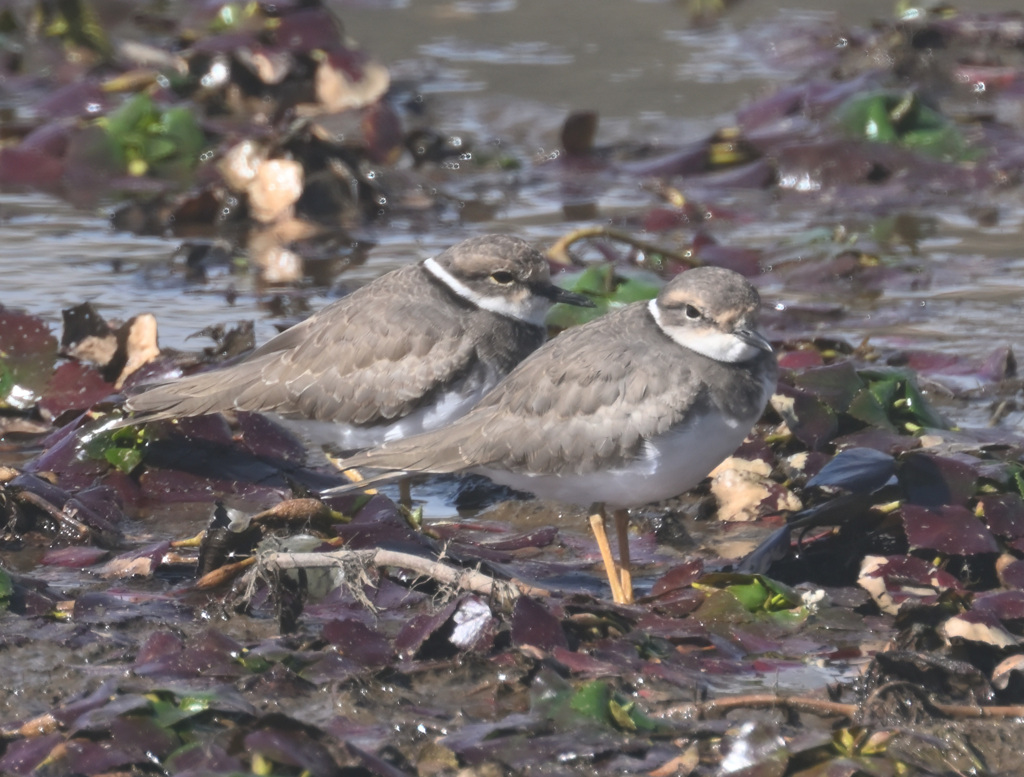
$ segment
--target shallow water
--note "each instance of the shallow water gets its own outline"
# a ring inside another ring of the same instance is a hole
[[[779,4],[748,2],[739,5],[722,23],[703,30],[688,26],[685,2],[625,2],[621,0],[508,0],[336,3],[350,34],[391,67],[396,80],[424,81],[428,123],[485,143],[506,143],[537,161],[556,152],[561,121],[569,110],[588,108],[602,113],[598,143],[634,141],[670,145],[694,141],[733,121],[733,112],[749,99],[799,75],[800,41],[779,39],[780,21],[805,20],[810,28],[838,15],[860,23],[891,11],[891,0],[856,3],[820,0]],[[176,238],[140,237],[110,229],[107,211],[84,212],[45,194],[0,193],[0,304],[26,309],[48,318],[59,331],[61,309],[89,300],[111,319],[152,311],[159,321],[162,346],[197,348],[204,343],[187,337],[205,326],[253,318],[260,343],[276,332],[265,302],[276,291],[261,289],[246,275],[220,275],[203,284],[187,283],[173,259],[182,242]],[[1000,345],[1019,345],[1024,282],[1021,236],[1024,225],[1024,196],[1018,188],[977,198],[970,206],[999,211],[995,225],[980,224],[965,205],[951,204],[918,215],[932,224],[915,250],[926,259],[930,281],[921,289],[896,283],[879,295],[822,300],[788,287],[770,267],[758,281],[768,305],[780,312],[804,304],[836,303],[848,308],[841,324],[816,323],[817,331],[856,343],[864,339],[981,357]],[[344,282],[360,283],[405,262],[417,260],[471,234],[506,230],[545,244],[581,223],[566,218],[559,181],[549,176],[510,181],[475,173],[449,185],[470,203],[494,203],[493,214],[467,215],[432,226],[428,233],[399,222],[367,230],[377,245],[366,264],[346,271]],[[785,198],[767,210],[771,217],[717,222],[713,233],[723,244],[775,251],[814,227],[829,227],[831,209],[811,195]],[[735,693],[766,688],[798,692],[849,676],[850,666],[784,666],[763,675],[712,677],[707,684],[717,692]],[[208,521],[206,507],[192,513],[176,505],[139,518],[128,540],[140,543],[192,534]],[[67,653],[29,654],[9,656],[17,688],[46,680],[56,687],[38,698],[57,697]],[[633,214],[652,200],[633,183],[614,182],[595,195],[600,221]],[[496,509],[511,526],[556,525],[568,535],[586,533],[582,516],[552,510],[516,517],[514,507]],[[453,487],[449,481],[433,480],[415,489],[428,520],[451,518]],[[83,584],[81,576],[51,566],[40,571],[35,556],[24,555],[17,566],[72,594]],[[971,8],[1006,9],[1006,0],[973,1]],[[738,211],[745,197],[763,198],[762,192],[735,194]],[[324,290],[313,297],[313,305],[328,301],[334,293]],[[440,682],[436,694],[449,702],[446,682]],[[694,530],[697,553],[708,546]],[[719,525],[705,520],[701,528],[712,534]],[[1004,422],[1019,424],[1020,411]],[[865,224],[878,216],[865,211]]]
[[[696,140],[731,121],[731,114],[748,99],[796,76],[803,44],[778,37],[780,25],[806,24],[813,29],[838,19],[859,23],[892,13],[889,0],[853,4],[839,2],[741,3],[720,23],[704,29],[690,26],[685,3],[603,0],[434,2],[335,3],[350,35],[392,68],[395,82],[426,79],[422,90],[435,125],[456,134],[509,142],[540,160],[557,149],[560,124],[569,109],[597,109],[602,117],[598,143],[639,140],[657,145]],[[201,284],[187,284],[172,262],[181,240],[136,236],[110,229],[105,211],[83,212],[41,193],[0,193],[0,303],[33,311],[59,324],[60,309],[90,299],[110,318],[124,318],[147,310],[158,316],[162,346],[197,347],[185,338],[206,325],[255,318],[260,342],[275,332],[261,302],[268,296],[243,275],[222,276]],[[1003,315],[1019,315],[1024,299],[1024,277],[1019,239],[1024,213],[1020,192],[1012,190],[993,203],[1001,215],[997,226],[981,227],[956,207],[933,214],[938,228],[919,245],[936,272],[932,285],[920,293],[889,289],[880,300],[851,300],[855,314],[840,333],[855,341],[869,334],[903,344],[971,352],[1006,342]],[[378,242],[367,263],[346,273],[346,282],[359,283],[399,264],[424,257],[472,233],[507,230],[547,243],[575,225],[562,212],[563,193],[551,182],[522,181],[512,195],[503,181],[481,195],[479,178],[469,176],[466,199],[496,199],[500,205],[484,220],[439,226],[433,234],[418,233],[399,223],[371,230],[369,237]],[[715,233],[721,242],[765,249],[806,230],[817,209],[813,201],[777,209],[770,221],[718,224]],[[640,200],[632,187],[615,185],[599,194],[599,215],[609,218],[629,212]],[[763,284],[769,303],[784,306],[803,301],[772,281],[770,271]],[[1006,8],[1005,2],[972,2],[978,10]],[[315,306],[330,299],[326,293],[311,300]],[[238,292],[231,305],[225,302],[228,292]]]
[[[715,26],[691,27],[684,3],[589,0],[473,2],[435,2],[336,3],[349,34],[391,67],[400,94],[403,82],[419,83],[429,124],[484,144],[507,143],[535,163],[557,153],[560,124],[568,111],[585,108],[601,112],[598,143],[642,142],[669,145],[694,141],[733,121],[733,112],[751,98],[805,75],[802,58],[814,47],[792,35],[794,28],[829,30],[840,21],[859,23],[891,13],[889,0],[862,3],[794,2],[781,6],[743,2]],[[247,274],[221,274],[201,283],[187,282],[176,259],[180,238],[141,237],[110,228],[107,210],[83,211],[43,193],[0,193],[0,303],[42,314],[59,331],[61,309],[89,300],[113,320],[151,311],[159,321],[161,346],[196,349],[205,343],[188,337],[205,326],[254,319],[259,343],[277,332],[265,301],[280,290],[260,289]],[[983,357],[997,347],[1018,344],[1020,335],[1005,322],[1019,319],[1024,305],[1024,260],[1019,243],[1024,221],[1024,198],[1019,187],[978,197],[968,205],[954,202],[911,215],[928,223],[916,250],[929,281],[917,289],[910,283],[895,283],[881,294],[825,301],[787,286],[768,261],[759,283],[767,303],[784,318],[789,307],[825,302],[845,305],[846,313],[838,328],[825,317],[813,331],[846,339]],[[481,217],[464,215],[461,222],[439,222],[427,233],[397,221],[368,229],[366,237],[377,243],[366,264],[345,271],[342,284],[359,284],[400,264],[421,259],[470,234],[510,230],[542,245],[583,223],[567,220],[558,177],[523,174],[520,179],[498,178],[467,168],[464,185],[457,178],[446,185],[473,203],[497,203]],[[741,192],[723,203],[742,213],[747,197],[756,201],[752,218],[717,220],[712,231],[722,244],[750,247],[800,261],[800,251],[786,250],[812,228],[829,227],[832,207],[809,195],[787,196],[765,208],[762,192]],[[634,214],[652,202],[633,180],[594,183],[598,221]],[[427,517],[446,517],[451,511],[446,488],[423,489]],[[999,213],[994,224],[980,223],[970,208]],[[337,294],[324,288],[312,294],[314,308]],[[971,7],[999,9],[1006,5],[995,0]],[[865,225],[879,214],[864,212]]]

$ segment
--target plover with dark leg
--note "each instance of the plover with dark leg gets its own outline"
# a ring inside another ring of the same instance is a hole
[[[591,300],[552,284],[547,259],[522,239],[497,235],[470,238],[427,260],[388,273],[271,339],[237,364],[145,387],[125,400],[125,408],[133,414],[116,425],[195,416],[227,411],[254,411],[274,415],[312,442],[348,452],[442,427],[465,413],[546,338],[545,317],[553,302],[590,306]]]

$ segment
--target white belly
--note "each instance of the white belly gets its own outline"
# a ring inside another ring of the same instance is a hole
[[[728,422],[720,414],[703,418],[649,441],[642,456],[620,468],[584,474],[543,475],[516,473],[505,470],[479,468],[471,471],[487,476],[495,482],[519,490],[530,492],[542,499],[581,505],[601,502],[614,509],[638,506],[667,499],[691,489],[742,443],[757,417]]]
[[[377,446],[389,441],[440,428],[464,415],[475,406],[497,381],[493,378],[485,381],[473,380],[471,385],[462,384],[440,395],[436,403],[422,407],[391,423],[365,426],[285,417],[275,414],[267,414],[314,446],[331,448],[341,451],[351,451]]]

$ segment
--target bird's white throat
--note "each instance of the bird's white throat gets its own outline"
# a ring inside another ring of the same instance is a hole
[[[431,257],[423,262],[424,268],[456,294],[482,309],[522,321],[533,326],[542,327],[550,307],[550,301],[537,295],[529,294],[524,300],[516,301],[498,296],[480,294],[467,286],[446,270]]]
[[[760,353],[760,349],[733,334],[709,330],[697,331],[689,327],[665,324],[655,298],[648,303],[649,310],[658,327],[675,342],[684,347],[714,360],[727,363],[740,363],[750,360]]]

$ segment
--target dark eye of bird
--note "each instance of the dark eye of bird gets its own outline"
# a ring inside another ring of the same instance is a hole
[[[515,281],[515,277],[511,272],[503,271],[498,271],[491,274],[490,278],[495,282],[502,285],[507,285],[512,283]]]
[[[696,320],[701,318],[701,313],[695,306],[687,304],[685,308],[685,314],[688,319],[692,320]]]

